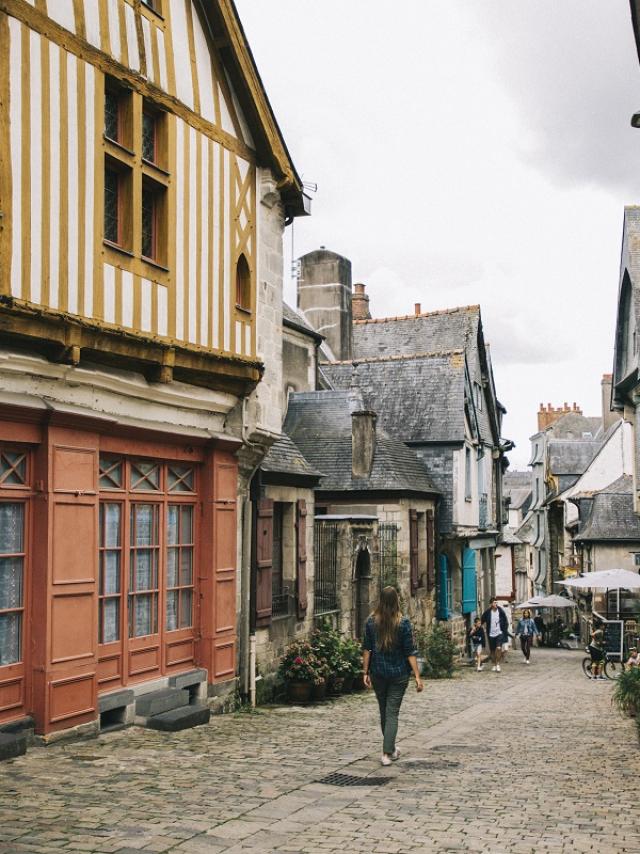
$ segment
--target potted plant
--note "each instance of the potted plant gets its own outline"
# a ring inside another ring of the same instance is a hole
[[[322,628],[314,631],[311,637],[311,645],[317,658],[326,663],[328,673],[327,680],[327,693],[334,695],[343,692],[344,678],[348,669],[343,657],[342,650],[343,643],[339,633],[335,630],[330,628]]]
[[[313,701],[317,701],[325,699],[327,688],[327,682],[330,672],[327,662],[323,659],[316,657],[317,663],[317,670],[312,687],[311,698]]]
[[[612,701],[622,713],[635,718],[640,710],[640,668],[636,667],[631,667],[621,672],[616,681],[614,691],[612,695]]]
[[[348,672],[346,678],[346,683],[351,685],[351,690],[364,690],[362,663],[362,650],[361,645],[355,638],[348,638],[343,641],[342,651],[343,657],[348,666]]]
[[[287,695],[290,702],[304,703],[310,701],[314,683],[319,675],[320,665],[312,647],[307,641],[295,641],[287,647],[279,667],[279,674],[284,679],[287,689]]]

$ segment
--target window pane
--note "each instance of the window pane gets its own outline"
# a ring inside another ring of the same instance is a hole
[[[117,504],[104,504],[101,519],[102,532],[101,533],[101,542],[108,548],[118,547],[121,543],[121,506]]]
[[[26,454],[22,452],[5,451],[0,454],[0,482],[12,485],[23,485],[26,481]]]
[[[135,590],[147,590],[155,588],[154,579],[154,557],[155,555],[153,551],[144,549],[145,550],[137,550],[132,557],[135,562]]]
[[[155,144],[156,132],[156,117],[150,113],[144,112],[142,123],[142,155],[144,159],[152,163],[156,162]]]
[[[153,259],[155,256],[155,239],[154,235],[155,219],[155,195],[152,190],[143,187],[142,194],[142,253],[145,257]]]
[[[192,624],[192,590],[188,589],[180,591],[181,600],[180,615],[180,628],[190,627]]]
[[[116,598],[112,599],[106,599],[101,602],[102,611],[101,620],[101,628],[100,643],[111,643],[120,640],[119,622],[120,618],[120,600]]]
[[[192,530],[193,507],[186,505],[181,507],[181,544],[189,544],[193,543]]]
[[[18,554],[23,552],[24,505],[20,503],[0,503],[0,554]]]
[[[168,473],[168,488],[170,492],[194,492],[194,469],[189,466],[174,466],[169,466]]]
[[[154,610],[156,602],[155,596],[150,593],[145,595],[138,595],[134,597],[130,597],[130,610],[132,613],[132,631],[129,633],[133,636],[138,637],[154,633],[155,625],[155,617]]]
[[[155,545],[154,538],[154,505],[134,505],[131,509],[132,515],[131,544],[135,546],[144,546]]]
[[[167,594],[167,629],[169,632],[178,628],[178,617],[177,613],[178,603],[178,591],[169,591]]]
[[[107,90],[105,93],[105,101],[104,130],[105,136],[114,141],[118,141],[118,96],[114,93]]]
[[[120,593],[120,552],[105,551],[102,556],[102,569],[101,592],[103,595],[116,594]]]
[[[180,570],[180,585],[183,586],[192,584],[192,549],[181,549]]]
[[[159,467],[156,463],[141,461],[131,464],[131,485],[132,489],[143,490],[155,490],[159,489],[160,475]]]
[[[14,614],[0,614],[0,667],[21,661],[21,632],[22,618],[21,614],[12,613]]]
[[[168,508],[168,525],[167,536],[169,545],[175,545],[179,543],[179,533],[178,528],[179,508],[177,505],[170,505]]]
[[[117,488],[121,488],[123,483],[123,461],[111,458],[107,458],[101,457],[99,465],[100,469],[100,487],[110,489]]]
[[[117,244],[119,240],[118,215],[118,176],[116,172],[106,168],[105,173],[104,206],[104,235],[105,239]]]
[[[171,588],[178,586],[178,549],[174,548],[170,548],[168,551],[167,560],[167,587]]]
[[[2,558],[0,561],[0,610],[4,610],[22,607],[23,601],[23,558]]]

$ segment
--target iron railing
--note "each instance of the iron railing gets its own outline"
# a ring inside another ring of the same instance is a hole
[[[314,553],[315,561],[314,608],[314,615],[326,614],[338,610],[338,526],[336,522],[315,520],[315,529]]]
[[[272,616],[274,617],[289,616],[290,600],[290,592],[289,587],[283,587],[281,590],[272,592]]]
[[[378,529],[380,574],[379,575],[381,589],[386,586],[397,586],[398,580],[398,552],[397,548],[398,526],[394,523],[380,523]]]

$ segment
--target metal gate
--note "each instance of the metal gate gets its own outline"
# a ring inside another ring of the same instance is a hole
[[[338,610],[338,523],[329,521],[315,520],[314,554],[315,558],[314,615],[330,613]]]
[[[397,548],[398,526],[394,523],[380,523],[378,529],[379,553],[380,575],[379,573],[380,589],[386,586],[392,586],[397,587],[398,579],[398,555]]]

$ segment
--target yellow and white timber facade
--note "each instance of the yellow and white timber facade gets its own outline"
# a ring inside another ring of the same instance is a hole
[[[239,522],[238,498],[246,498],[248,477],[279,432],[282,419],[282,320],[283,236],[286,222],[306,212],[303,190],[277,126],[231,0],[0,0],[0,730],[26,719],[44,736],[74,728],[99,729],[116,703],[122,722],[133,712],[133,692],[191,670],[209,684],[209,693],[233,694],[238,658],[237,615],[241,601],[242,565],[249,566]]]

